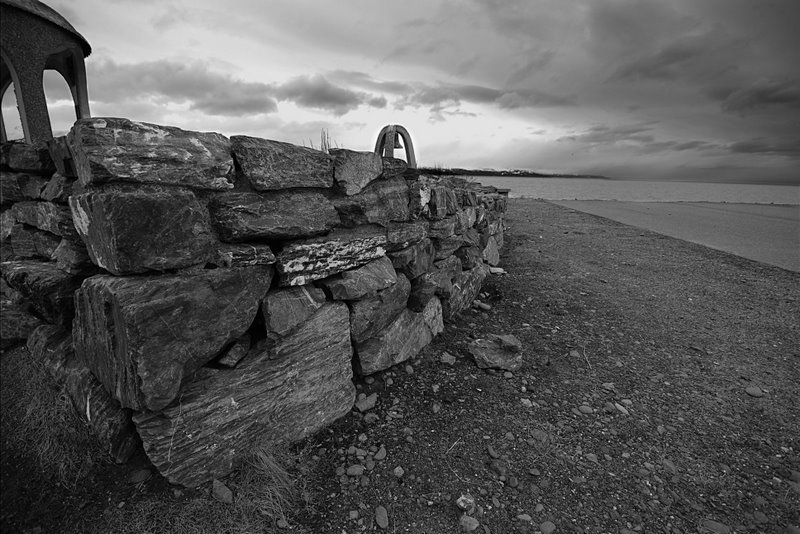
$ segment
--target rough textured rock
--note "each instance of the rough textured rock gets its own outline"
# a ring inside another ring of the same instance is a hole
[[[410,218],[409,205],[409,191],[408,186],[403,178],[396,177],[374,181],[365,187],[362,191],[355,195],[334,199],[334,204],[343,224],[347,226],[354,226],[374,223],[385,225],[391,222],[401,222],[406,221]]]
[[[387,250],[394,251],[402,249],[419,242],[427,237],[428,233],[428,227],[426,223],[421,221],[413,221],[404,223],[390,223],[386,226],[387,244]]]
[[[442,301],[444,320],[451,320],[459,313],[470,306],[478,294],[481,286],[488,273],[488,268],[485,264],[481,263],[472,269],[461,272],[453,279],[453,289],[450,297]]]
[[[68,326],[74,317],[73,292],[81,285],[82,277],[73,275],[59,269],[55,263],[26,260],[1,263],[0,268],[2,275],[8,285],[20,293],[26,300],[30,301],[37,313],[48,322]]]
[[[75,227],[86,244],[90,257],[95,264],[116,275],[142,273],[151,270],[161,271],[205,263],[213,257],[213,239],[206,212],[192,192],[180,190],[137,190],[133,191],[96,191],[69,198]]]
[[[231,136],[230,141],[234,157],[242,172],[254,189],[259,191],[295,188],[328,188],[333,186],[333,157],[321,151],[282,142],[246,136]]]
[[[41,193],[48,180],[40,176],[26,173],[0,171],[0,203],[16,202],[26,200],[35,200],[41,198]]]
[[[42,325],[31,334],[27,344],[30,354],[47,369],[54,381],[65,389],[79,416],[86,421],[96,437],[116,463],[126,463],[142,444],[132,423],[130,410],[123,409],[118,402],[111,398],[87,367],[74,355],[70,333],[51,325]]]
[[[521,350],[521,343],[513,336],[498,336],[494,335],[489,339],[478,339],[468,345],[468,350],[475,360],[476,364],[482,369],[491,368],[500,369],[508,371],[515,371],[522,367],[523,361],[523,356]]]
[[[482,262],[482,250],[475,246],[464,246],[455,251],[454,255],[461,260],[464,269],[472,269],[480,263]]]
[[[30,313],[16,306],[5,303],[0,303],[0,348],[4,349],[17,343],[24,342],[35,329],[42,324],[41,320]]]
[[[389,254],[389,255],[396,270],[402,272],[411,280],[431,270],[433,266],[434,256],[433,244],[430,239],[425,239],[409,247]]]
[[[361,343],[374,336],[389,325],[406,307],[410,292],[411,284],[405,276],[398,273],[396,283],[378,292],[373,296],[350,303],[350,320],[351,336],[354,343]]]
[[[371,152],[360,152],[344,149],[331,149],[330,153],[334,158],[334,180],[337,187],[348,196],[357,194],[371,182],[381,176],[383,169],[382,158],[378,155]]]
[[[56,173],[51,177],[42,190],[40,196],[44,200],[59,203],[67,203],[69,197],[72,193],[75,180],[66,177],[60,173]]]
[[[17,221],[54,234],[63,237],[77,238],[77,234],[69,208],[48,202],[26,201],[16,203],[13,207],[14,215]]]
[[[5,241],[10,235],[14,227],[17,224],[15,212],[11,207],[4,209],[0,213],[0,240]]]
[[[331,203],[320,193],[308,191],[296,191],[292,192],[275,192],[263,195],[255,193],[228,193],[215,196],[209,205],[212,220],[223,241],[236,242],[263,239],[293,239],[318,235],[326,232],[340,224],[339,216]]]
[[[408,169],[408,163],[404,160],[396,158],[382,157],[383,171],[383,176],[387,178],[403,175]]]
[[[71,274],[88,273],[97,269],[91,260],[86,248],[82,242],[78,242],[67,239],[62,239],[50,258],[55,261],[58,268]]]
[[[273,339],[286,336],[303,323],[325,304],[326,298],[323,290],[313,286],[306,285],[294,287],[284,288],[271,291],[267,293],[262,303],[261,309],[268,334]]]
[[[444,239],[433,239],[434,253],[434,257],[437,261],[445,259],[453,255],[464,243],[463,237],[459,235],[455,235]]]
[[[264,265],[270,265],[275,263],[276,259],[271,249],[268,245],[249,244],[236,244],[218,243],[214,256],[210,261],[214,264],[221,267],[240,267]]]
[[[47,143],[49,153],[58,174],[70,178],[77,178],[77,173],[74,164],[73,158],[68,145],[66,136],[57,136]]]
[[[319,281],[318,285],[324,288],[333,300],[356,300],[381,290],[397,282],[395,270],[390,259],[384,256],[365,265],[333,276]]]
[[[448,192],[453,193],[443,185],[433,185],[430,190],[429,217],[434,220],[442,219],[448,215]]]
[[[360,266],[384,255],[386,251],[387,239],[385,230],[379,227],[364,226],[353,229],[336,229],[326,236],[296,241],[288,243],[277,256],[277,268],[281,275],[281,285],[303,285],[311,281],[321,279]]]
[[[455,234],[456,221],[456,217],[449,217],[436,221],[430,221],[428,234],[431,238],[444,239],[451,237]]]
[[[222,356],[217,360],[217,364],[223,367],[231,368],[235,368],[240,361],[246,356],[251,346],[251,337],[249,334],[245,334],[236,340],[230,345]]]
[[[63,238],[51,233],[37,229],[24,225],[18,224],[13,226],[12,230],[8,238],[8,244],[10,244],[14,257],[22,259],[36,258],[46,260],[50,260]]]
[[[49,152],[48,148],[44,143],[32,144],[22,141],[12,141],[3,144],[2,157],[0,161],[0,166],[7,167],[13,171],[34,173],[46,176],[51,175],[56,169]]]
[[[208,270],[192,275],[146,276],[117,277],[102,275],[87,278],[75,295],[76,319],[72,328],[76,353],[83,359],[108,391],[126,407],[134,409],[161,410],[176,398],[183,380],[201,366],[213,359],[232,341],[241,336],[253,322],[261,300],[269,287],[272,274],[271,267],[232,270],[220,269]]]
[[[295,332],[269,350],[249,354],[234,370],[202,369],[182,391],[180,400],[159,413],[138,413],[134,419],[150,460],[170,482],[192,487],[227,474],[233,469],[235,460],[251,453],[254,447],[302,439],[347,413],[352,407],[355,395],[352,379],[351,354],[347,309],[345,303],[329,303],[321,308]]]
[[[483,250],[481,254],[483,259],[491,266],[495,266],[499,265],[500,261],[500,257],[499,248],[497,241],[494,236],[490,236],[486,246]]]
[[[168,185],[177,185],[200,189],[219,190],[232,189],[233,162],[229,140],[221,134],[186,131],[178,128],[145,123],[118,118],[90,118],[78,120],[66,138],[75,163],[80,182],[85,186],[108,182],[129,182]]]
[[[356,366],[360,374],[367,375],[383,370],[417,355],[422,348],[429,344],[433,337],[443,329],[442,322],[442,308],[438,298],[432,298],[422,313],[416,313],[408,309],[403,310],[397,318],[388,326],[374,337],[362,343],[356,345]]]
[[[474,226],[476,221],[476,213],[475,208],[471,206],[467,206],[457,211],[454,217],[455,221],[454,229],[455,233],[462,234],[466,231]]]
[[[408,303],[408,308],[415,312],[421,312],[429,302],[436,294],[438,287],[432,273],[426,273],[416,278],[412,283]]]
[[[410,208],[412,218],[417,218],[423,216],[428,217],[430,213],[430,209],[429,205],[431,198],[431,185],[429,180],[426,176],[421,176],[417,179],[409,184]]]

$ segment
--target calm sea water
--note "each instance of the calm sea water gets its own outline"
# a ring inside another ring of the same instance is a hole
[[[642,202],[713,202],[800,205],[800,186],[792,185],[767,185],[652,181],[634,181],[581,178],[545,178],[499,177],[479,176],[481,177],[465,177],[487,185],[510,189],[509,196],[513,198],[524,197],[551,200],[612,200]]]

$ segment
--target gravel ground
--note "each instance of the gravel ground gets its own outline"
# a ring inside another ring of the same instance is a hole
[[[800,275],[696,245],[540,201],[510,200],[503,263],[507,274],[490,276],[480,297],[482,306],[466,312],[415,359],[358,384],[362,407],[299,446],[295,472],[301,492],[285,523],[267,523],[257,532],[347,533],[368,532],[451,533],[468,531],[496,533],[574,532],[595,533],[800,533],[800,423],[798,416],[800,385]],[[11,495],[6,471],[2,505],[12,504],[28,525],[45,525],[44,531],[133,532],[129,518],[151,514],[164,526],[184,522],[186,505],[208,507],[210,522],[225,505],[211,501],[207,493],[175,492],[158,477],[124,490],[107,474],[81,486],[79,497],[59,500],[59,491],[38,492],[37,477],[28,477],[24,494]],[[491,334],[512,334],[522,342],[524,366],[514,373],[479,370],[467,352],[468,343]],[[50,506],[58,508],[58,516],[46,518]],[[38,514],[25,513],[25,507],[38,506]],[[208,532],[188,527],[179,532]],[[227,482],[237,492],[236,477]]]

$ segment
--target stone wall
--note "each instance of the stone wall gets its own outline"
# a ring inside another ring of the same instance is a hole
[[[154,465],[172,482],[192,487],[227,473],[256,443],[294,441],[311,434],[351,410],[355,395],[353,374],[370,375],[413,357],[444,328],[444,322],[471,305],[491,265],[498,265],[506,198],[494,190],[462,180],[421,175],[398,160],[342,149],[321,151],[265,139],[195,132],[113,118],[78,120],[67,138],[54,140],[49,150],[19,143],[2,147],[3,340],[26,339],[31,353],[47,366],[118,462],[125,461],[141,443]]]

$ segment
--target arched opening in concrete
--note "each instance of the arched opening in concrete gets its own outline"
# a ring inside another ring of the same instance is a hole
[[[17,92],[15,80],[15,74],[13,74],[4,54],[0,53],[0,141],[5,142],[9,140],[24,139],[24,132],[17,99]]]
[[[43,83],[52,133],[54,137],[65,135],[70,129],[78,117],[76,113],[74,100],[72,92],[66,79],[57,70],[45,70],[43,74]]]

